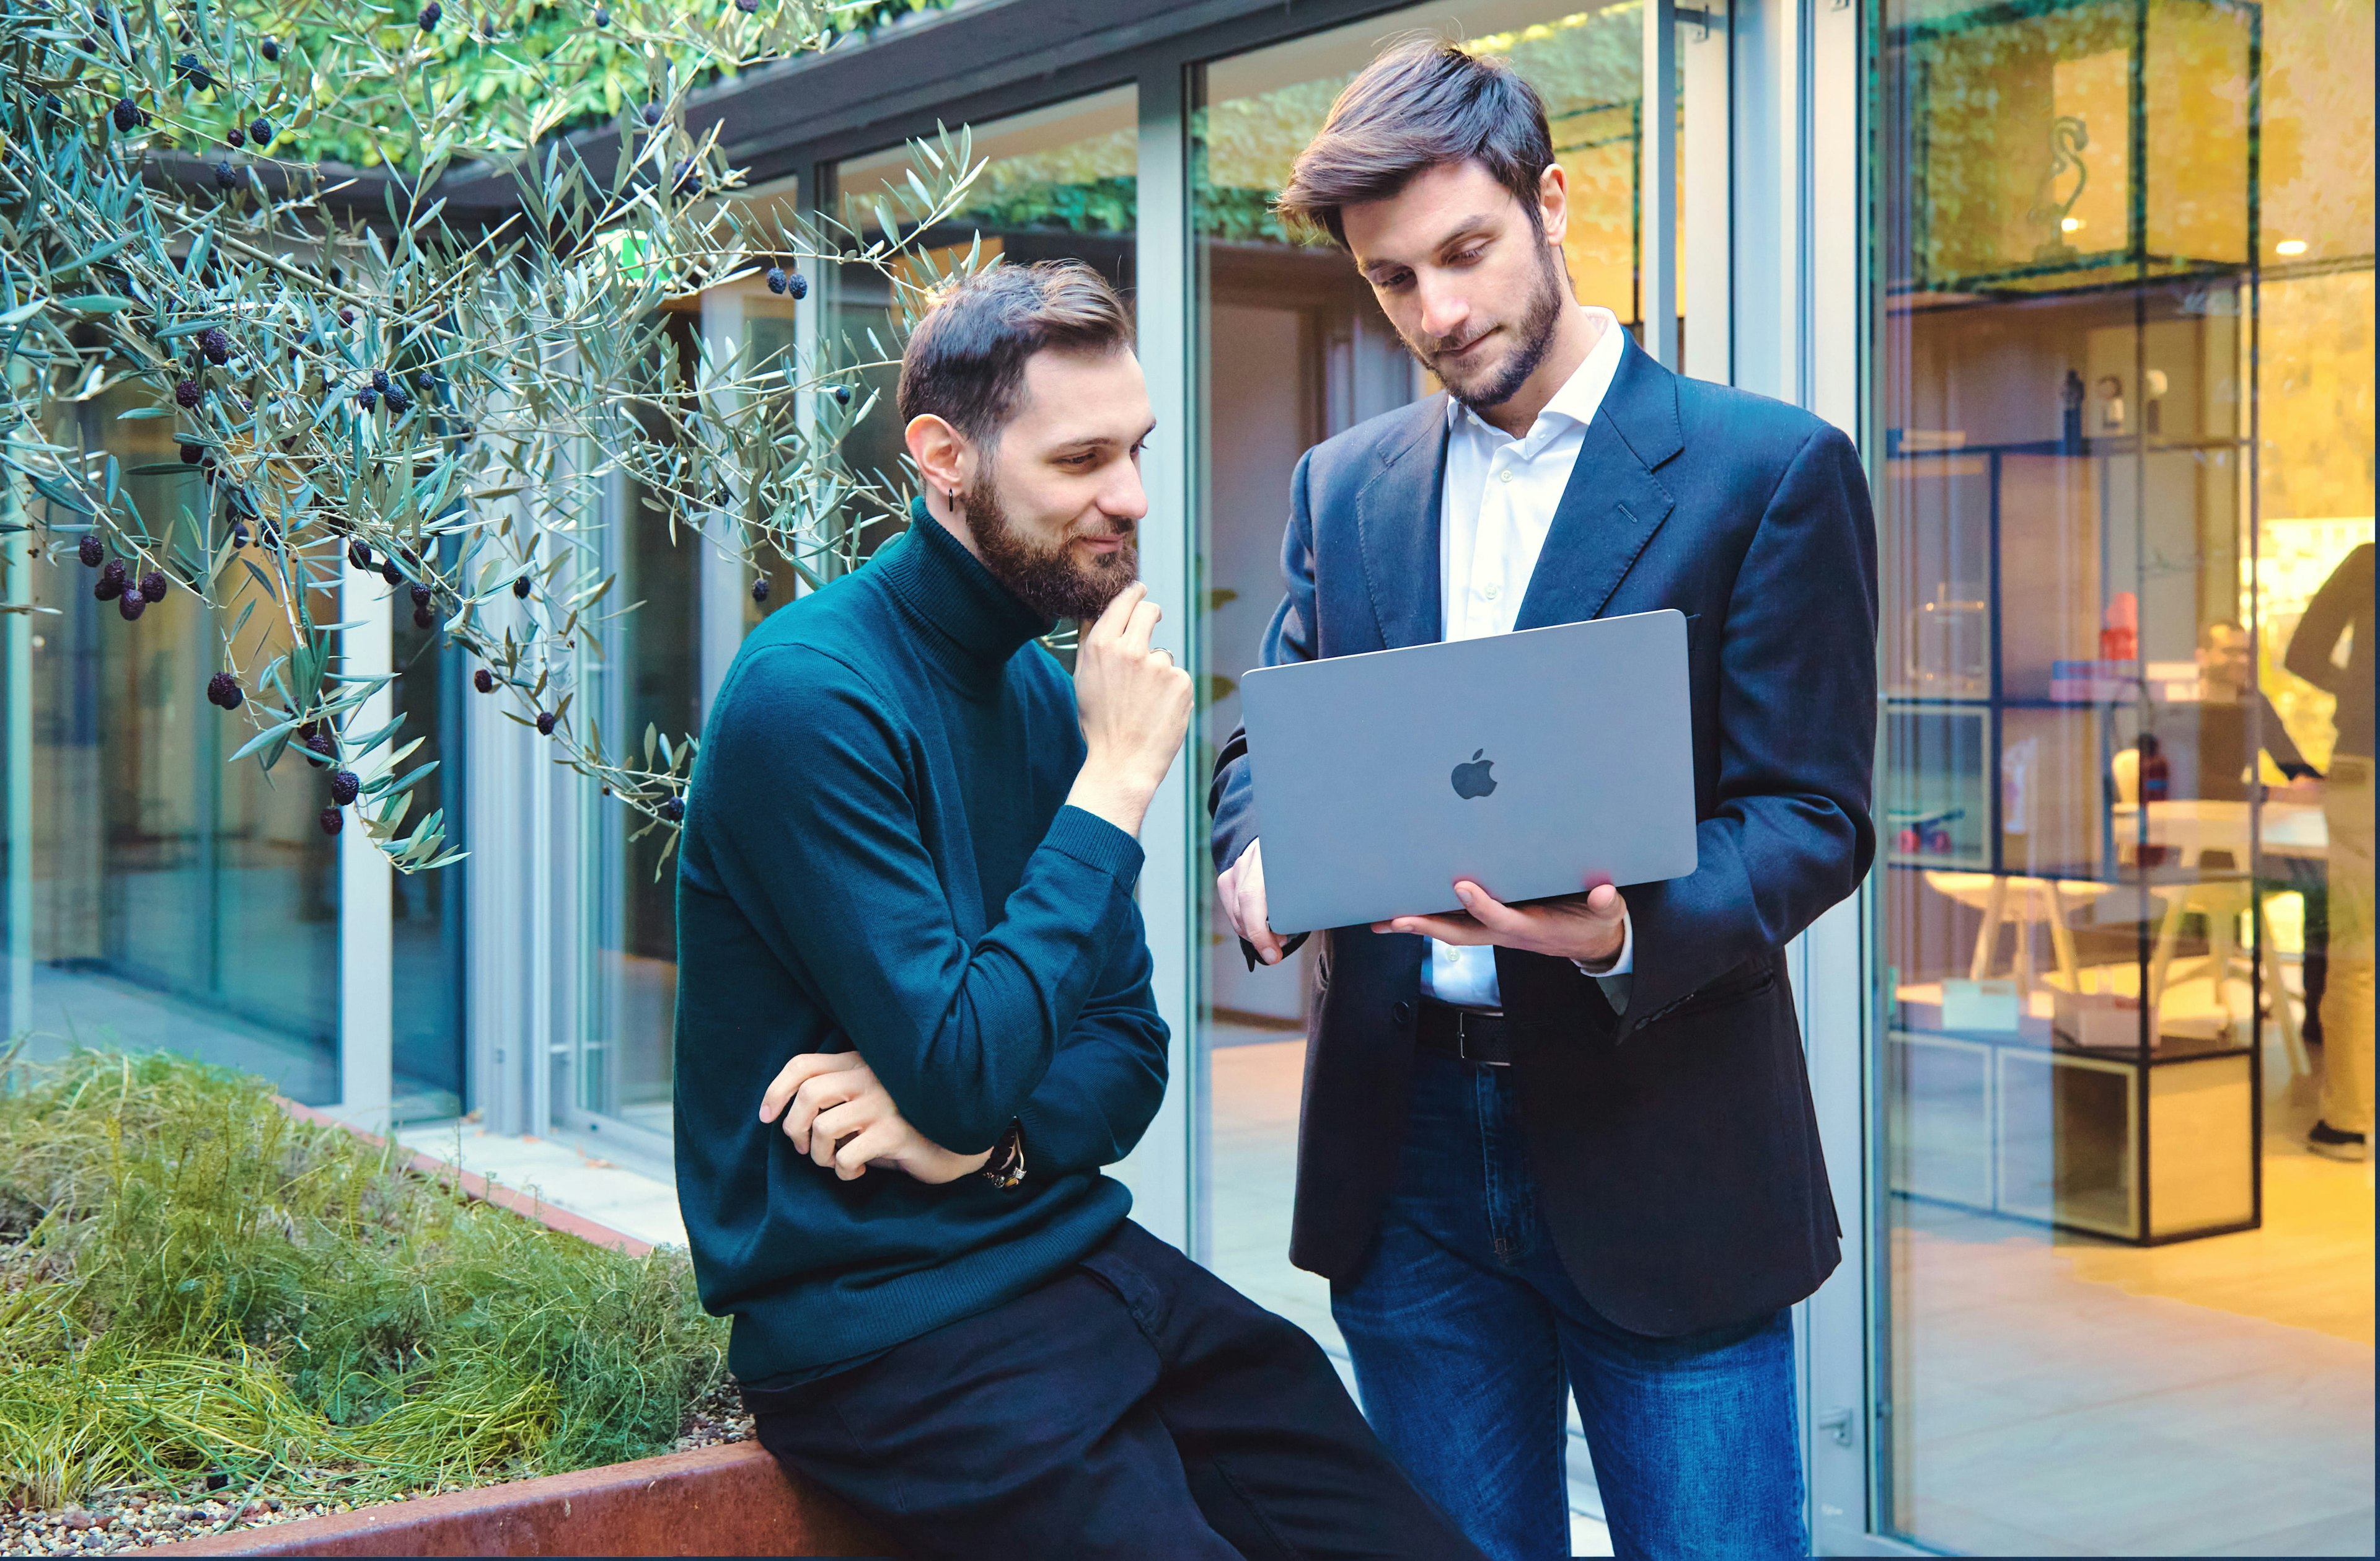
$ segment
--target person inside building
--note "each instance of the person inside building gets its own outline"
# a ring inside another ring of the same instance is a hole
[[[675,1132],[678,1192],[704,1305],[733,1317],[729,1359],[763,1445],[788,1468],[843,1495],[918,1557],[1465,1556],[1473,1552],[1387,1457],[1319,1347],[1131,1221],[1125,1186],[1104,1174],[1148,1128],[1167,1084],[1167,1043],[1135,891],[1143,816],[1185,736],[1190,680],[1151,639],[1160,613],[1136,577],[1140,453],[1153,422],[1124,306],[1097,272],[1076,263],[991,267],[941,292],[906,344],[897,394],[922,486],[908,529],[860,568],[774,613],[742,643],[707,720],[681,842]],[[1073,678],[1039,642],[1061,619],[1083,624]]]
[[[2327,977],[2320,1001],[2323,1061],[2320,1117],[2309,1134],[2309,1147],[2318,1154],[2350,1160],[2368,1159],[2374,1112],[2374,547],[2367,541],[2350,552],[2311,599],[2284,655],[2288,671],[2335,696],[2335,741],[2321,795],[2327,831],[2328,937]]]

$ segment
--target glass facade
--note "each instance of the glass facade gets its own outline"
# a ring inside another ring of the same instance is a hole
[[[2372,1043],[2371,658],[2342,642],[2372,633],[2372,9],[2313,1],[2073,0],[1998,6],[1888,0],[1874,35],[1876,333],[1871,377],[1884,609],[1876,982],[1882,1203],[1876,1340],[1884,1371],[1880,1527],[1931,1545],[1991,1554],[2369,1546],[2372,1522],[2373,1196],[2366,1168],[2307,1152],[2315,1122],[2369,1133]]]
[[[225,627],[178,589],[129,623],[90,593],[94,575],[67,560],[29,571],[33,614],[17,620],[24,660],[22,727],[27,804],[11,829],[9,861],[29,921],[8,931],[28,1000],[11,1002],[38,1053],[74,1045],[176,1049],[267,1076],[294,1099],[321,1104],[339,1098],[340,889],[337,844],[317,828],[323,784],[313,771],[286,760],[271,774],[224,761],[251,730],[201,698]],[[78,405],[78,421],[59,436],[115,455],[126,471],[176,462],[168,422],[116,419],[132,403],[111,392]],[[195,470],[126,476],[127,490],[151,531],[209,523],[207,489]],[[269,599],[249,619],[247,664],[269,662],[287,632]],[[335,595],[322,592],[313,608],[318,622],[337,622]],[[257,585],[227,605],[235,616]]]

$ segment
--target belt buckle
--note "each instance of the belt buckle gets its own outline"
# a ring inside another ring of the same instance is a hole
[[[1473,1057],[1469,1049],[1468,1024],[1473,1017],[1486,1018],[1489,1017],[1501,1018],[1500,1014],[1491,1016],[1478,1013],[1474,1010],[1458,1009],[1456,1012],[1456,1028],[1457,1054],[1461,1060],[1476,1066],[1496,1067],[1509,1066],[1509,1061]]]

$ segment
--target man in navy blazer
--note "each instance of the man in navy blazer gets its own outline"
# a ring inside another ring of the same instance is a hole
[[[1346,249],[1414,353],[1449,389],[1313,448],[1297,466],[1282,561],[1288,591],[1266,635],[1266,666],[1669,608],[1687,614],[1699,865],[1690,877],[1510,907],[1458,883],[1466,912],[1324,932],[1306,1071],[1292,1260],[1329,1278],[1367,1416],[1415,1480],[1490,1556],[1568,1555],[1561,1401],[1574,1393],[1621,1555],[1801,1555],[1804,1546],[1789,1312],[1838,1265],[1840,1229],[1822,1158],[1783,946],[1860,883],[1871,863],[1876,597],[1874,526],[1859,459],[1842,433],[1798,408],[1670,373],[1635,346],[1609,313],[1575,303],[1560,258],[1567,194],[1537,96],[1502,64],[1427,40],[1392,47],[1342,93],[1280,203]],[[1265,924],[1259,818],[1242,732],[1221,749],[1209,797],[1220,896],[1255,956],[1277,962],[1285,945]]]

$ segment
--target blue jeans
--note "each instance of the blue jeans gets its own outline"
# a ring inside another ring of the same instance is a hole
[[[1670,1339],[1633,1335],[1597,1316],[1568,1278],[1537,1212],[1520,1116],[1507,1071],[1420,1055],[1398,1181],[1367,1266],[1353,1282],[1333,1285],[1333,1313],[1351,1351],[1365,1415],[1413,1481],[1491,1558],[1523,1561],[1570,1555],[1564,1459],[1564,1394],[1574,1392],[1618,1555],[1651,1557],[1803,1555],[1806,1551],[1790,1315],[1783,1311],[1727,1330]]]

